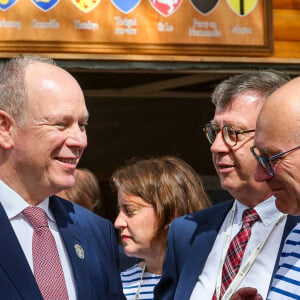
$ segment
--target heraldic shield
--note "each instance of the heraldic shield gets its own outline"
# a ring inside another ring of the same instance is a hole
[[[226,0],[226,1],[229,6],[237,15],[241,16],[245,16],[249,14],[253,11],[257,4],[258,0]]]
[[[44,1],[36,0],[32,0],[33,4],[43,11],[47,12],[48,11],[55,7],[59,1],[60,0],[42,0]]]
[[[117,9],[126,14],[132,11],[140,4],[141,0],[125,0],[127,1],[121,0],[111,0],[111,1]]]
[[[190,1],[194,8],[203,14],[207,14],[211,12],[217,5],[219,2],[219,0],[190,0]]]
[[[162,16],[167,17],[173,14],[180,6],[183,1],[184,0],[149,0],[150,2],[150,3],[155,10],[162,15]]]
[[[4,11],[9,9],[10,8],[18,1],[16,0],[1,0],[0,3],[0,9]]]
[[[81,11],[85,13],[87,13],[91,11],[96,8],[101,1],[102,0],[71,0],[72,3]]]

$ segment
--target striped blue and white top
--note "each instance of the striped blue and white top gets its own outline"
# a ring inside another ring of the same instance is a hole
[[[285,242],[282,253],[280,259],[279,266],[277,271],[272,282],[271,289],[268,295],[267,300],[283,300],[300,299],[300,224],[297,224],[288,236]]]
[[[136,295],[140,282],[141,282],[141,287],[138,299],[153,300],[154,298],[153,292],[156,285],[159,281],[161,277],[161,275],[154,274],[147,272],[144,273],[142,280],[141,280],[142,270],[137,264],[122,272],[121,273],[121,278],[123,286],[123,290],[124,294],[128,300],[135,300]]]

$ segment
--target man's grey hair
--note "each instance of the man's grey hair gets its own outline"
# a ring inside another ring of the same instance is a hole
[[[253,71],[233,76],[217,85],[213,92],[212,97],[212,103],[219,106],[223,108],[235,97],[248,92],[253,92],[257,94],[263,101],[269,96],[277,89],[289,81],[291,78],[286,74],[276,70],[268,69],[266,70],[261,70]]]
[[[27,111],[26,107],[27,101],[27,90],[25,82],[25,70],[28,65],[33,64],[39,62],[43,62],[48,63],[52,65],[56,65],[54,61],[50,58],[35,56],[27,55],[14,58],[10,59],[1,63],[0,66],[0,109],[6,112],[12,116],[16,121],[20,125],[24,124],[27,118]],[[40,80],[37,77],[36,80]]]

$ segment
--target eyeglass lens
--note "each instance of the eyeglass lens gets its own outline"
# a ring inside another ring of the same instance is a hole
[[[215,140],[219,132],[222,131],[222,134],[223,138],[228,145],[230,146],[234,146],[236,143],[236,134],[234,129],[227,126],[224,126],[222,129],[218,127],[209,124],[207,125],[206,126],[206,135],[208,140],[211,144],[214,143]]]
[[[273,176],[273,170],[269,162],[265,157],[259,156],[258,157],[259,161],[263,168],[269,175]]]
[[[223,129],[222,134],[225,141],[229,146],[234,146],[236,143],[236,134],[234,129],[226,126],[224,126]]]
[[[256,149],[255,147],[251,147],[251,151],[256,159],[260,164],[266,173],[267,173],[271,176],[275,175],[272,167],[268,159],[258,154]]]
[[[211,144],[215,141],[217,135],[220,129],[221,128],[217,128],[210,125],[206,125],[206,136],[208,140]]]

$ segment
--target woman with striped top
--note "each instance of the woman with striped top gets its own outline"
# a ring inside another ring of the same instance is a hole
[[[210,203],[204,190],[199,176],[187,163],[176,157],[166,156],[166,157],[138,160],[134,160],[115,171],[112,177],[112,181],[118,193],[118,205],[120,210],[115,222],[115,227],[119,229],[125,253],[129,256],[140,258],[141,262],[122,272],[121,277],[123,285],[123,290],[127,300],[148,299],[153,299],[154,288],[160,279],[166,248],[166,237],[170,223],[176,217],[206,208]]]

